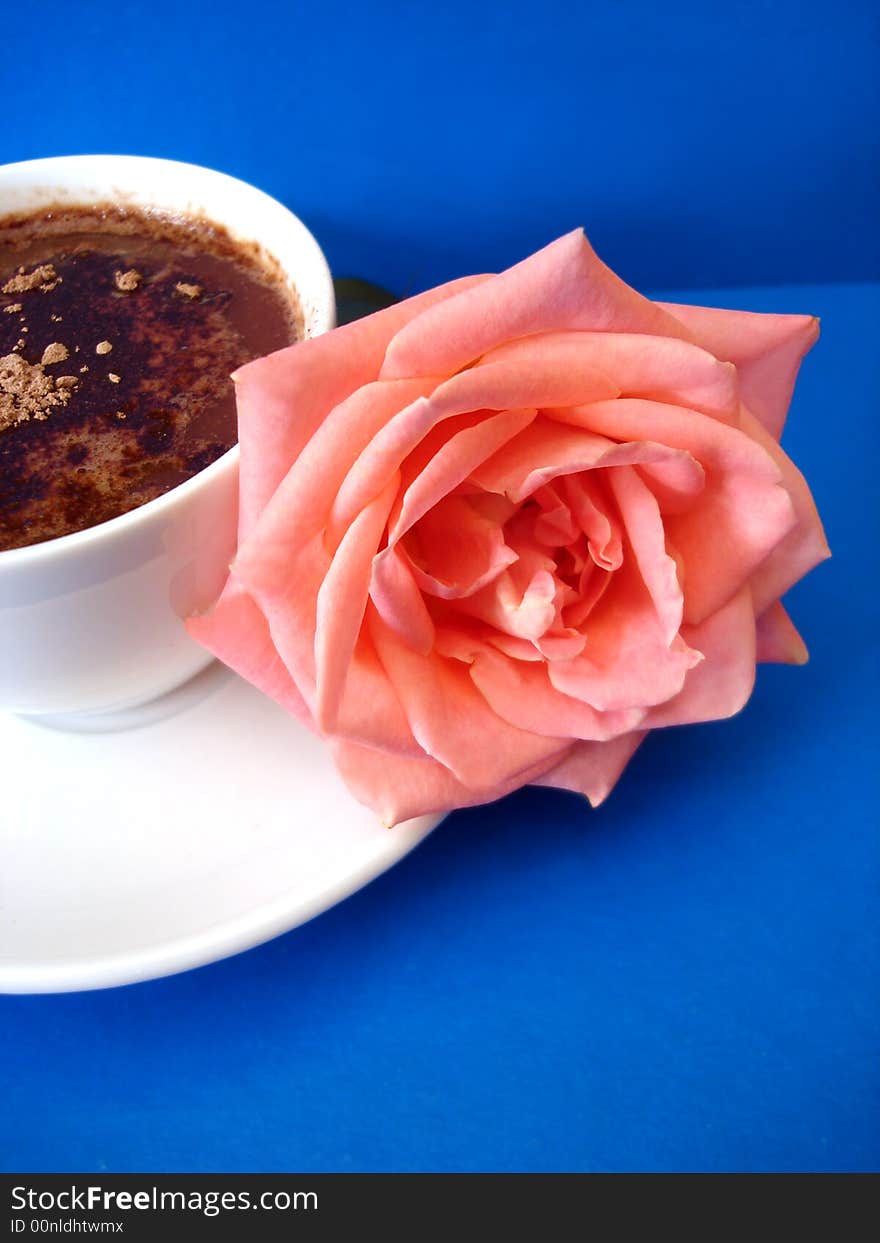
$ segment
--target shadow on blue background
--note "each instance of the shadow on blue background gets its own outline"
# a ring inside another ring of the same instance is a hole
[[[169,980],[96,995],[4,999],[0,1005],[0,1167],[19,1170],[869,1169],[877,1166],[878,893],[873,734],[877,681],[873,583],[878,297],[868,286],[741,291],[742,306],[823,314],[823,340],[806,365],[785,444],[812,483],[836,557],[792,593],[792,607],[814,655],[806,670],[763,668],[749,708],[732,722],[653,735],[608,804],[594,815],[574,796],[532,790],[452,818],[396,870],[308,926],[234,960]],[[581,222],[603,256],[640,287],[860,280],[876,276],[876,20],[868,3],[707,6],[690,3],[447,5],[425,17],[413,5],[153,4],[48,5],[8,10],[4,88],[17,120],[3,131],[3,160],[96,149],[164,155],[212,165],[252,180],[300,211],[327,249],[333,265],[408,292],[469,270],[499,268]]]

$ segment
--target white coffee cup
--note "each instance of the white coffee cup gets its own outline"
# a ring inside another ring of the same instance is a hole
[[[186,634],[182,618],[209,607],[222,587],[235,546],[239,452],[237,445],[202,471],[161,497],[100,525],[27,547],[0,552],[0,711],[47,716],[111,713],[143,704],[181,685],[209,664],[212,657]],[[121,200],[132,206],[200,216],[224,226],[235,239],[259,244],[281,267],[302,308],[306,336],[315,336],[335,326],[335,300],[330,272],[320,246],[299,219],[277,201],[248,184],[212,170],[167,160],[120,156],[75,156],[37,160],[0,167],[0,217],[44,209],[54,204],[85,205]]]

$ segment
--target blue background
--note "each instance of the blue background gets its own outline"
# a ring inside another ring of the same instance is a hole
[[[821,314],[824,338],[804,369],[785,443],[812,483],[836,556],[793,591],[790,604],[814,656],[806,670],[763,668],[750,706],[733,722],[653,734],[608,805],[593,814],[574,796],[528,789],[494,806],[456,814],[405,862],[335,910],[264,948],[181,977],[101,994],[0,999],[0,1167],[15,1170],[858,1170],[878,1167],[878,892],[874,707],[877,691],[875,540],[878,285],[876,142],[877,23],[869,3],[694,4],[446,3],[429,13],[412,4],[169,4],[145,4],[5,6],[2,160],[97,150],[163,155],[209,164],[251,180],[286,201],[311,224],[338,274],[358,273],[405,293],[468,271],[502,267],[572,226],[584,223],[602,256],[643,289],[706,287],[711,302]]]
[[[292,206],[316,232],[337,274],[358,274],[407,294],[466,272],[500,269],[581,223],[606,261],[639,288],[880,278],[878,136],[880,18],[873,0],[742,0],[724,5],[697,0],[536,0],[409,2],[381,0],[195,0],[44,1],[36,12],[29,3],[3,5],[3,160],[98,151],[168,156],[219,168],[253,182]]]

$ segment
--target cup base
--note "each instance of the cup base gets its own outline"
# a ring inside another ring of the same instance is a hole
[[[47,729],[76,733],[110,733],[144,727],[188,709],[215,692],[233,676],[232,671],[215,660],[183,684],[157,697],[142,703],[113,711],[87,713],[20,715],[20,719]]]

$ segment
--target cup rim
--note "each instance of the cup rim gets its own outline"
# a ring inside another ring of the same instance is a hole
[[[0,569],[9,569],[57,555],[80,550],[145,522],[187,499],[191,494],[209,486],[214,479],[234,469],[240,457],[239,441],[207,466],[161,495],[114,517],[86,528],[18,548],[0,550]],[[319,306],[326,309],[316,335],[335,327],[335,297],[330,269],[322,249],[314,236],[301,219],[283,203],[251,183],[207,166],[158,157],[130,155],[75,154],[0,164],[0,175],[9,172],[49,171],[50,167],[69,166],[95,161],[170,167],[216,178],[220,184],[231,183],[264,200],[291,218],[302,232],[306,248],[312,250],[320,277]],[[296,276],[284,269],[296,288]],[[205,213],[209,219],[217,219],[209,208]]]

